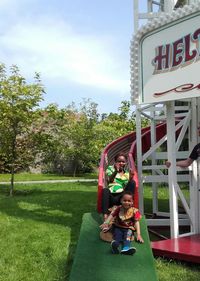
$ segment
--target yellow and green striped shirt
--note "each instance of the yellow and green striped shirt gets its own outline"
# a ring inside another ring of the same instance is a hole
[[[122,175],[119,173],[117,173],[115,177],[113,182],[111,183],[109,183],[108,188],[109,188],[111,193],[119,193],[123,192],[124,189],[129,180],[129,173],[128,171],[124,171],[126,172]],[[106,170],[106,174],[107,176],[111,176],[114,172],[115,170],[114,166],[108,166],[108,168]]]

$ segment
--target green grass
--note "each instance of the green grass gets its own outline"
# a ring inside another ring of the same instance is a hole
[[[200,265],[191,264],[178,261],[168,260],[163,259],[161,258],[157,258],[156,261],[156,265],[159,281],[197,281],[199,280],[200,272]]]
[[[76,179],[80,179],[84,178],[91,179],[97,179],[98,177],[98,175],[94,173],[95,174],[87,174],[77,175],[76,177],[64,175],[46,174],[40,174],[22,173],[18,173],[20,174],[15,174],[15,181],[33,181],[52,180],[59,180]],[[0,182],[9,182],[10,180],[10,175],[8,174],[0,174]]]
[[[15,186],[15,196],[12,198],[8,197],[8,186],[0,185],[0,281],[68,281],[69,274],[72,264],[81,225],[82,215],[87,212],[94,212],[96,209],[96,194],[97,188],[95,183],[63,183],[55,184],[24,184]],[[200,270],[200,265],[190,264],[157,258],[155,258],[159,281],[195,281],[199,280]],[[151,192],[150,188],[145,188],[145,206],[151,206]],[[161,190],[163,209],[167,208],[166,190]]]
[[[159,199],[158,203],[158,207],[159,211],[165,212],[169,212],[169,193],[168,186],[162,185],[164,186],[160,186],[158,190],[158,199]],[[150,185],[148,184],[146,184],[145,189],[145,198],[144,207],[146,212],[152,212],[152,201],[153,193]],[[184,195],[186,199],[189,199],[189,190],[187,185],[180,185],[181,190]],[[180,208],[182,205],[179,199],[178,204]]]
[[[39,281],[41,280],[46,281],[67,280],[71,266],[79,234],[79,230],[81,225],[82,215],[86,212],[91,212],[96,210],[96,186],[90,183],[84,184],[79,184],[75,184],[27,185],[20,186],[16,185],[15,197],[11,198],[7,196],[7,188],[1,186],[0,189],[0,253],[0,281]]]

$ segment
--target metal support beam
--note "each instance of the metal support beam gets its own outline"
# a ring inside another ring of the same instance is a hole
[[[141,131],[141,118],[140,109],[139,111],[140,106],[138,105],[136,109],[136,131],[137,149],[137,165],[138,175],[140,175],[138,179],[139,185],[139,207],[141,212],[144,213],[144,204],[143,189],[142,176],[141,178],[142,172],[142,147],[141,138],[142,140]]]
[[[179,234],[179,228],[177,223],[178,221],[178,198],[176,186],[177,181],[176,168],[176,160],[174,156],[175,154],[176,156],[175,143],[175,127],[174,106],[174,102],[172,101],[166,103],[167,124],[167,137],[168,141],[167,142],[168,158],[171,163],[171,167],[169,169],[169,188],[170,208],[170,225],[171,237],[173,238],[177,238]]]

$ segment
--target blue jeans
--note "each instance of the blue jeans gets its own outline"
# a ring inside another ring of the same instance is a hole
[[[118,226],[114,226],[113,233],[114,240],[116,241],[117,246],[119,246],[121,242],[123,245],[123,247],[130,247],[131,243],[131,238],[133,231],[129,229],[117,227]]]

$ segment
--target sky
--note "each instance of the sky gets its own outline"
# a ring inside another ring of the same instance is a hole
[[[61,108],[66,106],[74,102],[78,104],[85,99],[89,99],[98,104],[98,109],[100,113],[117,112],[122,100],[130,100],[130,43],[133,33],[133,0],[37,0],[0,0],[0,62],[5,64],[7,68],[14,64],[18,66],[23,76],[29,81],[34,78],[34,72],[39,72],[46,92],[41,107],[44,107],[51,103],[55,103]]]

